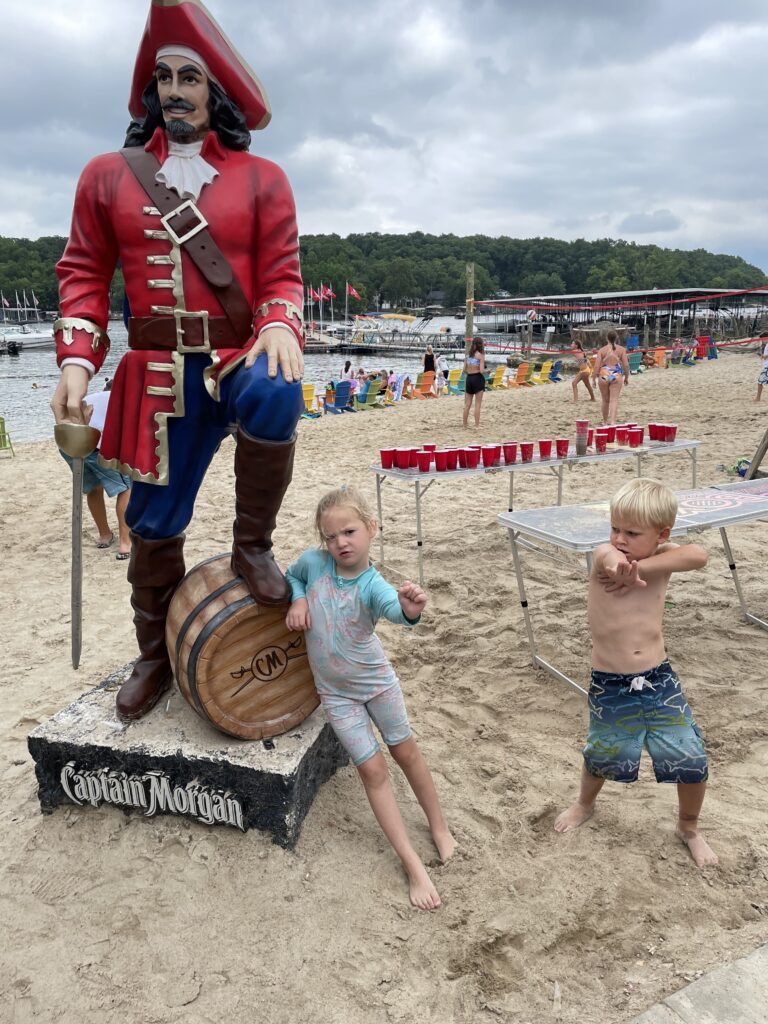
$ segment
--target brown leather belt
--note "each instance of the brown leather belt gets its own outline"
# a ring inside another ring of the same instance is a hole
[[[238,340],[234,335],[232,325],[226,317],[207,317],[207,332],[209,344],[205,344],[205,320],[193,314],[188,316],[131,317],[128,322],[128,332],[129,348],[136,350],[169,349],[184,352],[197,349],[205,353],[208,349],[225,348],[243,348],[249,339]]]

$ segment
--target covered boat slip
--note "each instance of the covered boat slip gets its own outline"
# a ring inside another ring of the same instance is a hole
[[[519,461],[509,464],[471,469],[420,472],[416,470],[386,469],[373,465],[370,470],[376,474],[377,505],[379,526],[380,562],[384,564],[385,527],[383,514],[382,485],[387,481],[413,486],[419,582],[424,586],[424,547],[422,499],[434,482],[462,479],[471,480],[482,474],[509,473],[508,511],[513,512],[514,486],[514,474],[529,472],[550,473],[557,478],[557,506],[562,503],[564,471],[577,465],[621,461],[633,457],[636,461],[636,475],[642,477],[644,457],[686,453],[691,463],[691,485],[695,488],[697,480],[697,450],[700,444],[699,440],[677,439],[672,442],[649,442],[637,448],[618,447],[601,454],[592,453],[577,457],[572,443],[566,459],[551,458],[543,461],[536,454],[532,462],[525,463]]]
[[[559,506],[498,514],[497,521],[508,530],[518,589],[533,663],[586,695],[586,691],[574,680],[538,654],[531,611],[525,586],[521,547],[532,548],[531,541],[544,542],[562,550],[585,554],[590,565],[592,551],[609,538],[610,508],[608,500],[576,506]],[[768,478],[675,492],[679,503],[678,514],[670,536],[677,537],[709,529],[719,529],[729,568],[743,616],[748,621],[768,631],[768,622],[749,612],[743,593],[726,528],[738,524],[759,520],[768,520]]]

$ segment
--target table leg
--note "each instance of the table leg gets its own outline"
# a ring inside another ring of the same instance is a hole
[[[514,471],[510,471],[509,475],[510,479],[509,490],[508,511],[511,512],[513,511],[513,497],[514,493],[513,489],[514,479]]]
[[[642,456],[639,452],[636,457],[637,459],[637,476],[639,479],[642,475]]]
[[[509,533],[518,588],[533,665],[544,669],[556,678],[567,683],[587,697],[587,692],[580,685],[539,656],[537,652],[530,613],[525,588],[515,530],[510,529]]]
[[[416,479],[415,484],[416,516],[417,544],[419,583],[422,587],[424,585],[423,564],[423,559],[422,550],[423,546],[421,526],[421,487],[420,482]]]
[[[384,565],[384,530],[381,489],[382,483],[382,478],[377,472],[376,477],[377,507],[378,511],[379,538],[380,554],[380,563]]]
[[[768,631],[768,623],[748,611],[743,595],[732,552],[725,528],[720,528],[720,532],[724,548],[744,618],[748,621],[760,626]]]
[[[697,485],[697,449],[693,448],[690,453],[692,461],[692,486],[694,489]]]
[[[558,479],[558,492],[557,501],[558,507],[562,505],[563,478],[564,470],[564,465],[562,462],[557,469]]]

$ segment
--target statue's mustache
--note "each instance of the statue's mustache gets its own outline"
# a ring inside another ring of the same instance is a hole
[[[173,109],[187,111],[194,111],[195,109],[194,105],[182,99],[168,99],[162,106],[162,110],[167,111]]]

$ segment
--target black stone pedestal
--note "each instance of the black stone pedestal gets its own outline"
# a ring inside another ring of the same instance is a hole
[[[175,688],[144,719],[128,724],[116,718],[115,694],[131,666],[117,672],[33,731],[27,741],[35,763],[42,812],[50,813],[61,803],[71,802],[82,806],[108,804],[146,816],[162,813],[181,814],[210,825],[230,825],[245,831],[254,828],[269,832],[279,845],[292,848],[299,836],[302,822],[320,785],[348,760],[319,708],[291,732],[263,741],[242,741],[220,734],[196,716]]]

